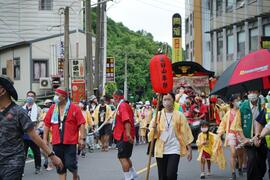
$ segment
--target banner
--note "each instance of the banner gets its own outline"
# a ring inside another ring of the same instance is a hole
[[[115,58],[113,57],[107,57],[106,64],[106,82],[111,81],[115,81]]]
[[[71,73],[72,78],[77,79],[83,79],[84,77],[84,59],[72,59],[71,62],[71,69],[72,75]]]
[[[172,20],[172,63],[173,63],[177,62],[182,61],[182,29],[182,20],[180,14],[177,13],[173,15]]]
[[[71,87],[72,85],[72,102],[77,103],[81,102],[80,101],[80,100],[84,100],[86,99],[86,95],[85,80],[78,79],[76,80],[72,80]]]

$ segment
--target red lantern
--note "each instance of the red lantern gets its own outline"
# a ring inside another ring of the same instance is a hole
[[[167,56],[163,54],[158,54],[160,55],[156,55],[151,59],[150,64],[150,76],[152,84],[153,90],[158,93],[165,94],[171,92],[173,87],[173,80],[172,65],[170,60]]]

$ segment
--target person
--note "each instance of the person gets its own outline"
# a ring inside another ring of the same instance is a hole
[[[135,169],[133,166],[131,159],[133,148],[135,134],[134,121],[134,114],[128,102],[124,100],[123,93],[121,90],[118,90],[114,92],[113,97],[117,107],[116,110],[116,117],[112,127],[113,127],[113,135],[115,140],[117,140],[118,156],[118,158],[121,164],[123,172],[124,172],[124,179],[127,180],[132,180],[137,178],[137,174]]]
[[[212,132],[209,132],[209,122],[205,120],[202,120],[201,123],[201,132],[198,136],[198,138],[196,142],[198,148],[199,154],[198,160],[200,161],[201,171],[200,179],[205,179],[205,175],[210,176],[211,174],[211,162],[212,152],[214,141],[214,137]],[[207,162],[208,172],[206,175],[205,170],[205,165]]]
[[[231,179],[235,180],[236,178],[235,167],[236,169],[236,159],[238,159],[238,167],[239,175],[243,177],[242,165],[243,167],[243,148],[240,148],[236,149],[236,148],[240,143],[243,138],[243,133],[241,125],[241,117],[239,108],[240,102],[240,97],[236,95],[232,95],[229,100],[230,104],[230,109],[225,115],[222,119],[217,131],[219,137],[221,137],[226,132],[226,136],[224,146],[226,147],[228,144],[230,148],[230,165],[232,177]]]
[[[100,138],[101,144],[101,151],[103,151],[107,152],[109,149],[109,139],[111,134],[111,130],[112,128],[110,123],[109,123],[112,113],[110,106],[105,103],[105,99],[103,96],[100,100],[100,103],[96,108],[94,112],[94,121],[95,125],[98,125],[98,127],[103,126],[99,131]]]
[[[44,130],[44,136],[43,138],[46,143],[47,141],[50,127],[52,131],[52,143],[55,154],[59,156],[63,162],[64,168],[61,169],[57,168],[57,172],[60,180],[66,180],[66,174],[67,168],[73,175],[73,180],[79,180],[78,170],[77,163],[76,155],[77,145],[79,142],[79,146],[82,150],[85,145],[85,120],[81,111],[78,106],[72,103],[69,98],[68,93],[63,87],[60,87],[55,90],[55,94],[54,99],[55,104],[51,106],[44,120],[45,125]],[[80,131],[80,138],[79,136]]]
[[[267,152],[268,170],[268,175],[270,180],[270,135],[269,131],[270,127],[269,119],[270,121],[270,103],[266,103],[265,106],[265,107],[260,113],[257,119],[255,120],[258,122],[258,126],[257,127],[260,132],[259,136],[258,136],[254,138],[255,142],[255,144],[259,145],[257,144],[265,144],[267,148]]]
[[[198,96],[196,96],[195,99],[195,103],[192,105],[191,110],[194,114],[194,117],[199,119],[203,120],[207,118],[207,111],[208,113],[207,107],[206,105],[202,103],[202,98]]]
[[[206,105],[209,105],[209,101],[208,97],[207,97],[205,92],[203,91],[202,91],[200,96],[202,99],[202,103]]]
[[[98,101],[96,96],[95,95],[91,95],[89,99],[90,104],[89,109],[91,114],[95,112],[94,111],[98,105]]]
[[[16,102],[18,98],[17,92],[13,85],[13,83],[7,76],[1,75],[0,78],[0,142],[0,180],[21,180],[24,168],[25,162],[25,152],[24,150],[23,135],[26,131],[34,143],[38,145],[46,154],[51,159],[53,164],[60,168],[64,167],[61,160],[56,156],[35,131],[35,126],[25,110],[20,106],[15,103],[12,99],[13,98]]]
[[[267,104],[268,103],[270,103],[270,91],[268,91],[268,93],[266,97]]]
[[[155,118],[152,119],[150,126],[150,131],[148,136],[150,141],[155,141],[154,155],[156,159],[158,170],[158,174],[159,180],[177,180],[178,163],[179,165],[180,156],[186,156],[190,162],[192,158],[192,153],[191,144],[194,138],[193,138],[191,130],[184,115],[179,111],[174,109],[175,96],[174,93],[168,93],[163,96],[162,103],[164,107],[158,114],[157,120],[159,121],[155,122]]]
[[[241,123],[243,131],[243,133],[245,137],[244,144],[246,145],[245,148],[247,155],[247,180],[251,180],[255,179],[258,180],[262,180],[266,171],[266,156],[267,150],[264,144],[262,144],[258,147],[254,146],[251,142],[250,139],[252,139],[260,134],[258,130],[258,123],[256,120],[261,110],[261,105],[260,100],[258,97],[258,91],[249,91],[248,94],[248,99],[241,103],[240,107],[241,119]]]
[[[185,87],[184,86],[180,86],[180,87],[176,96],[176,101],[180,106],[184,104],[186,100],[186,99],[188,96],[185,92]]]
[[[41,120],[38,126],[38,130],[39,128],[42,133],[42,137],[43,136],[44,128],[44,119],[49,109],[53,103],[54,102],[50,99],[46,99],[44,102],[44,106],[42,110],[41,111]],[[48,171],[49,171],[53,169],[53,165],[51,161],[49,159],[44,153],[45,152],[41,152],[44,158],[44,162],[43,167]],[[49,147],[53,147],[51,145],[51,135],[49,135],[48,144]]]
[[[85,127],[85,132],[87,132],[87,133],[92,131],[94,127],[94,124],[92,116],[90,113],[91,112],[87,110],[87,102],[85,100],[81,100],[78,105],[79,106],[84,117],[86,122]],[[81,155],[84,159],[86,155],[86,153],[85,148],[81,150],[80,149],[79,147],[78,151],[78,155]],[[87,138],[86,142],[89,142],[89,138],[87,136],[86,140]],[[93,147],[88,147],[91,148]]]
[[[41,108],[35,103],[36,93],[33,91],[28,91],[26,95],[26,102],[24,106],[23,107],[27,112],[32,121],[35,125],[35,128],[39,135],[41,135],[42,132],[37,127],[39,123],[41,112]],[[41,153],[40,149],[32,140],[26,132],[23,137],[24,141],[25,151],[26,156],[27,156],[29,147],[30,147],[32,151],[34,156],[35,168],[35,174],[39,174],[40,173],[41,163]]]
[[[137,146],[140,142],[140,137],[139,133],[140,125],[140,106],[138,105],[134,105],[133,107],[134,115],[135,123],[134,121],[135,125],[134,123],[135,129],[136,144]]]
[[[152,109],[151,105],[149,101],[146,101],[144,106],[141,111],[141,116],[142,126],[141,130],[142,128],[142,136],[141,134],[142,138],[142,139],[144,143],[148,143],[148,139],[147,135],[149,131],[148,128],[153,116],[153,107]]]
[[[219,125],[221,121],[220,112],[219,105],[218,107],[217,102],[218,100],[216,96],[211,96],[209,99],[210,104],[209,106],[210,112],[209,121],[212,122],[216,123],[216,125]]]

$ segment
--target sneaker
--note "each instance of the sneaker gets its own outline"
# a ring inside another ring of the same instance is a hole
[[[244,172],[242,173],[246,173],[247,172],[247,168],[245,166],[242,171]]]
[[[46,171],[50,171],[54,169],[53,168],[49,166],[46,168]]]
[[[81,155],[82,158],[85,158],[86,156],[85,152],[84,154],[83,152]]]
[[[236,180],[236,173],[234,172],[233,171],[232,176],[230,179],[232,180]]]
[[[203,171],[200,176],[200,179],[205,179],[205,173]]]
[[[206,175],[207,176],[211,176],[211,172],[207,172]]]

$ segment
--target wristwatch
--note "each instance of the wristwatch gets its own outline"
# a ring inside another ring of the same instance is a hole
[[[55,154],[55,152],[53,150],[49,155],[48,153],[48,157],[54,156]]]

